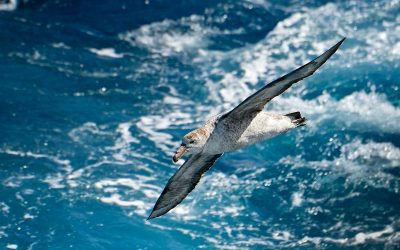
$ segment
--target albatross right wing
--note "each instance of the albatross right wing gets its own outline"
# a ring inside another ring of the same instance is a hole
[[[220,118],[224,119],[227,118],[240,119],[244,115],[262,111],[265,105],[271,100],[275,97],[281,94],[295,83],[311,75],[329,59],[337,50],[346,38],[343,38],[342,40],[318,57],[288,74],[279,78],[268,84],[258,91],[246,99],[231,111],[225,114]]]
[[[214,163],[222,154],[213,155],[199,154],[195,154],[190,157],[169,180],[167,184],[162,193],[158,199],[148,219],[148,220],[163,215],[172,209],[176,206],[183,201],[183,200],[195,187],[204,173],[209,170],[209,169]]]

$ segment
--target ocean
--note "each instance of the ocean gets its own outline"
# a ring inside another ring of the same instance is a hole
[[[220,1],[173,1],[155,0],[133,1],[1,0],[0,8],[0,249],[336,249],[400,249],[400,0],[363,1],[288,0]],[[157,219],[146,220],[167,181],[179,167],[170,159],[186,133],[202,125],[209,117],[232,108],[267,83],[308,62],[343,38],[348,38],[334,56],[312,76],[298,83],[266,106],[267,111],[285,114],[299,110],[308,120],[307,125],[258,144],[222,156],[183,202],[169,213]]]

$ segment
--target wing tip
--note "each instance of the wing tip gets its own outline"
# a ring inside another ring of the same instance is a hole
[[[345,41],[346,37],[343,37],[342,39],[333,46],[326,51],[321,55],[316,58],[312,61],[310,61],[315,63],[314,68],[315,69],[311,72],[313,73],[327,61],[339,48],[344,41]]]
[[[166,213],[162,213],[158,211],[160,210],[154,210],[154,208],[146,220],[148,221],[155,218],[159,217],[164,214]]]
[[[152,211],[146,220],[148,221],[154,218],[156,218],[153,214],[153,213]]]
[[[328,58],[335,53],[344,41],[345,41],[346,37],[343,37],[340,41],[333,46],[327,51],[326,50],[326,54],[328,54]]]
[[[177,206],[183,199],[177,203],[173,204],[170,204],[166,206],[161,206],[160,204],[160,200],[163,194],[162,194],[157,201],[150,214],[147,219],[147,221],[164,215],[168,213],[171,210]]]
[[[336,51],[346,39],[346,37],[344,37],[333,47],[336,48]]]

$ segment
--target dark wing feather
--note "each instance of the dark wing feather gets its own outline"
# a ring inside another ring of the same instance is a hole
[[[268,84],[258,91],[246,99],[231,111],[223,115],[222,118],[232,118],[236,119],[239,118],[245,114],[256,112],[260,112],[264,108],[265,104],[275,97],[281,94],[295,83],[311,75],[320,67],[336,52],[339,47],[343,42],[345,38],[343,39],[324,53],[315,59],[308,63],[302,66],[288,74]]]
[[[169,180],[167,184],[162,193],[158,199],[148,219],[158,217],[166,213],[183,201],[183,200],[195,187],[204,173],[209,170],[209,169],[214,163],[222,154],[210,155],[197,154],[190,157],[180,168]]]

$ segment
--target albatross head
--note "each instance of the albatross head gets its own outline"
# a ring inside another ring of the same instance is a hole
[[[192,154],[201,152],[204,146],[207,139],[206,133],[200,128],[200,129],[195,130],[187,134],[183,137],[182,142],[180,146],[173,157],[173,161],[176,162],[185,154],[188,153]]]

